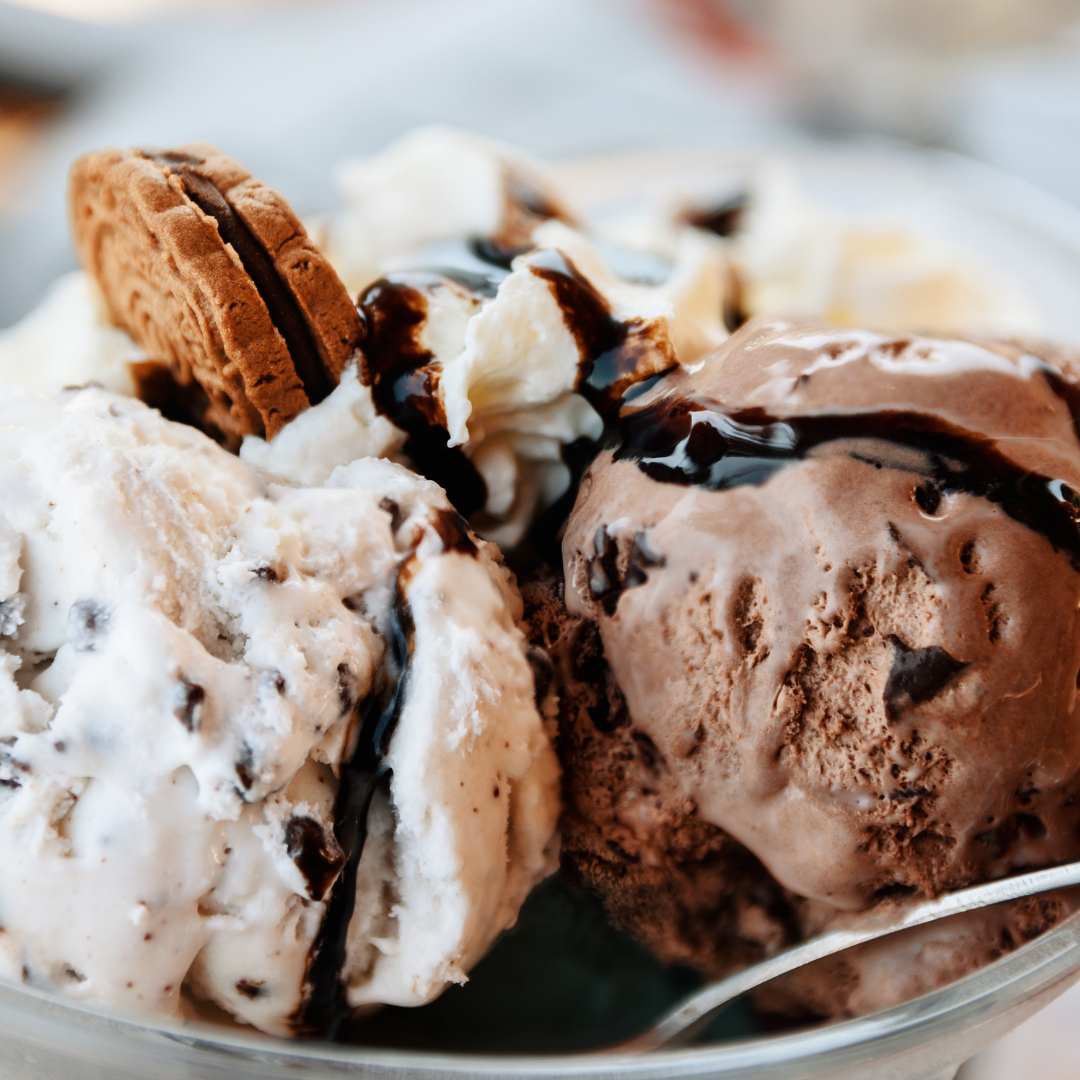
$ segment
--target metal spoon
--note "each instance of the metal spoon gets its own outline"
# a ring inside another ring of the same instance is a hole
[[[831,930],[789,948],[699,990],[674,1008],[642,1035],[609,1049],[608,1053],[640,1053],[683,1044],[691,1040],[720,1009],[742,994],[784,974],[857,945],[942,918],[1055,889],[1080,885],[1080,861],[959,890],[911,907],[898,918],[892,913],[857,929]]]

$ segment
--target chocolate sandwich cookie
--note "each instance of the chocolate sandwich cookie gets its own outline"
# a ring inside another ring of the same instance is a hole
[[[102,287],[114,322],[128,331],[148,356],[148,362],[133,366],[139,396],[173,418],[191,421],[235,445],[245,433],[273,437],[291,418],[330,394],[363,335],[360,317],[343,284],[283,198],[251,176],[242,166],[206,144],[191,144],[172,150],[107,150],[83,156],[72,167],[69,192],[74,241],[81,262]]]

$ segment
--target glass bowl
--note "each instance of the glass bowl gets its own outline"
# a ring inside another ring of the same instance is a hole
[[[472,1037],[466,1050],[421,1049],[427,1013],[402,1019],[394,1047],[283,1041],[259,1036],[237,1026],[202,1022],[157,1023],[102,1013],[26,987],[0,983],[0,1074],[6,1080],[315,1080],[334,1077],[438,1080],[451,1077],[614,1078],[694,1078],[940,1080],[952,1077],[963,1062],[1015,1027],[1080,979],[1080,913],[977,973],[910,1002],[870,1016],[796,1032],[765,1035],[730,1017],[710,1028],[711,1040],[691,1048],[634,1057],[596,1053],[507,1053],[506,1019],[499,1007],[499,988],[528,982],[545,970],[549,980],[532,995],[555,1016],[571,1017],[580,1030],[588,1030],[589,1016],[578,1004],[603,997],[609,1023],[595,1025],[587,1045],[604,1045],[631,1036],[694,984],[686,973],[665,972],[624,939],[615,939],[597,914],[568,909],[578,940],[566,940],[567,921],[550,920],[537,936],[536,918],[547,918],[562,886],[543,887],[523,913],[523,931],[504,940],[477,971],[471,1008],[455,1013],[455,989],[437,1003],[444,1028],[469,1024]],[[1020,280],[1038,308],[1045,336],[1080,345],[1080,212],[1022,183],[954,156],[878,147],[808,148],[786,156],[810,196],[839,210],[911,223]],[[559,176],[581,203],[603,210],[671,187],[681,176],[692,190],[707,176],[737,175],[759,162],[761,157],[663,153],[563,164]],[[583,942],[606,936],[591,969],[579,960]],[[567,1048],[533,1039],[529,1051]]]
[[[67,1004],[39,992],[0,984],[0,1027],[6,1080],[315,1080],[343,1077],[388,1080],[440,1080],[465,1077],[528,1077],[538,1080],[575,1077],[635,1079],[724,1077],[733,1080],[807,1080],[826,1077],[832,1080],[949,1080],[962,1063],[1050,1002],[1080,978],[1080,912],[1047,933],[983,969],[944,988],[878,1014],[795,1033],[632,1057],[600,1054],[544,1056],[464,1055],[319,1044],[300,1044],[215,1029],[207,1025],[153,1024],[109,1016]]]

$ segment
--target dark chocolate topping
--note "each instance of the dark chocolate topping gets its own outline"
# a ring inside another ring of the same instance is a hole
[[[497,293],[499,286],[506,275],[480,272],[452,266],[439,266],[431,268],[431,272],[453,281],[479,297],[488,298],[493,298]]]
[[[506,177],[506,185],[509,198],[528,214],[539,221],[555,218],[563,219],[565,216],[561,208],[547,198],[544,194],[521,175],[511,170]]]
[[[443,544],[444,551],[453,551],[472,556],[478,556],[478,549],[468,532],[468,524],[460,513],[449,509],[441,509],[433,512],[432,525]]]
[[[199,172],[203,159],[175,151],[142,151],[144,156],[167,168],[180,179],[185,193],[201,210],[216,221],[221,239],[233,248],[267,308],[271,321],[284,340],[309,402],[314,405],[326,398],[333,388],[322,362],[313,332],[291,291],[281,278],[270,256],[211,179]]]
[[[731,237],[740,231],[749,202],[748,192],[741,192],[715,206],[686,212],[682,219],[688,224],[696,228],[711,232],[722,237]]]
[[[506,245],[493,238],[485,237],[474,237],[468,241],[468,247],[471,254],[482,261],[498,268],[509,271],[512,263],[515,258],[532,250],[532,244],[518,245]]]
[[[308,880],[312,896],[318,899],[333,880],[322,924],[308,964],[306,1001],[292,1018],[296,1034],[334,1037],[349,1011],[341,976],[347,953],[347,934],[355,903],[356,877],[367,834],[367,818],[374,793],[391,773],[385,758],[405,699],[415,631],[405,589],[416,567],[416,554],[407,556],[399,566],[386,650],[381,671],[381,685],[365,701],[354,704],[349,665],[338,665],[338,692],[343,705],[355,709],[360,726],[355,748],[341,770],[334,810],[334,845],[329,844],[318,823],[310,822],[318,836],[307,827],[308,818],[292,818],[285,829],[289,852]],[[450,509],[435,509],[429,523],[442,542],[443,550],[478,556],[478,550],[461,515]],[[383,499],[381,508],[396,522],[401,508],[390,499]],[[296,825],[297,849],[294,853],[290,831]]]
[[[556,249],[544,249],[532,256],[528,265],[531,272],[547,281],[579,348],[580,367],[576,388],[605,420],[614,417],[622,403],[623,396],[630,387],[655,373],[653,369],[642,372],[641,357],[656,348],[645,321],[640,319],[621,320],[615,317],[607,300],[577,269],[569,258]]]
[[[761,484],[792,462],[803,459],[818,446],[841,440],[860,440],[864,444],[848,451],[853,458],[878,466],[914,471],[932,485],[913,495],[922,506],[937,508],[942,493],[961,492],[987,499],[1069,555],[1075,567],[1080,568],[1080,495],[1065,483],[1022,468],[998,450],[994,440],[926,414],[900,411],[805,416],[777,419],[756,408],[728,413],[716,402],[665,396],[650,406],[622,417],[621,442],[614,455],[617,460],[630,460],[655,481],[720,490],[746,484]],[[881,443],[898,445],[918,452],[918,462],[896,460]]]
[[[393,273],[375,282],[362,293],[358,305],[365,323],[363,381],[371,387],[376,409],[408,434],[404,449],[420,472],[443,486],[455,507],[467,518],[486,504],[487,492],[481,476],[460,448],[448,448],[449,435],[437,390],[441,367],[432,353],[422,345],[421,333],[428,311],[428,294],[441,285],[451,284],[488,298],[499,288],[499,276],[454,268]],[[575,387],[608,423],[614,420],[625,397],[657,375],[655,360],[658,347],[651,325],[642,319],[617,319],[606,299],[561,252],[551,249],[532,254],[527,269],[548,283],[579,349],[579,369]],[[564,448],[564,458],[574,477],[571,491],[554,512],[565,520],[579,477],[596,450],[595,444]],[[548,548],[558,522],[548,513],[529,539],[530,546]],[[472,253],[497,264],[499,257],[479,241],[470,242]],[[666,367],[676,362],[665,356]]]
[[[367,835],[367,818],[373,795],[390,773],[385,756],[404,701],[413,634],[412,620],[403,590],[412,560],[407,559],[399,570],[381,690],[359,705],[360,727],[356,749],[341,770],[340,785],[334,809],[334,834],[345,864],[333,884],[305,979],[309,991],[304,1003],[292,1020],[297,1035],[334,1037],[349,1011],[341,975],[346,959],[348,929],[355,905],[357,872]]]
[[[456,508],[466,517],[483,506],[488,495],[482,478],[460,448],[447,446],[449,435],[443,410],[435,394],[440,369],[432,353],[421,345],[419,335],[428,310],[425,292],[445,281],[448,275],[427,271],[413,271],[388,275],[369,286],[360,297],[359,306],[365,325],[362,378],[371,388],[376,409],[408,434],[404,449],[420,473],[440,484]]]

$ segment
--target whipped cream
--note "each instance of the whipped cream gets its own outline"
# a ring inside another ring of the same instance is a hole
[[[388,270],[415,265],[414,254],[435,242],[469,237],[494,238],[510,245],[528,243],[531,227],[548,217],[568,216],[565,199],[541,166],[518,150],[453,128],[434,125],[415,129],[373,157],[344,159],[334,170],[334,179],[342,207],[324,223],[323,246],[350,292],[357,293]]]
[[[115,392],[131,396],[136,392],[131,367],[145,360],[145,356],[127,333],[111,324],[104,299],[92,277],[80,270],[63,275],[55,282],[39,305],[16,325],[0,332],[0,385],[55,388],[94,381]]]

